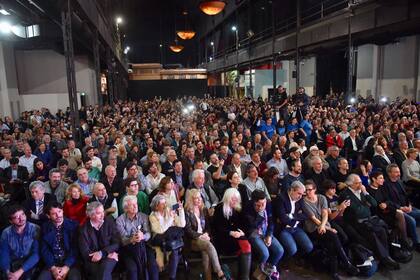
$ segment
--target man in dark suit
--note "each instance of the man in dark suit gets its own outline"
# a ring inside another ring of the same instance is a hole
[[[105,218],[104,208],[100,202],[95,201],[88,204],[86,211],[89,219],[80,229],[79,236],[79,248],[81,256],[83,260],[84,267],[88,275],[88,279],[112,280],[112,272],[118,261],[118,253],[120,241],[120,236],[113,218],[109,216]]]
[[[352,162],[352,167],[355,167],[359,155],[362,150],[363,144],[361,138],[357,136],[356,131],[355,129],[351,129],[349,133],[349,137],[347,137],[344,141],[344,147],[342,151],[344,152],[344,157],[348,160]]]
[[[33,181],[29,186],[30,196],[32,196],[23,202],[23,206],[27,212],[28,220],[33,223],[41,226],[44,222],[48,220],[48,218],[45,211],[49,203],[56,202],[56,199],[54,195],[45,192],[44,182],[39,181]]]
[[[240,156],[237,152],[232,155],[231,164],[227,166],[227,171],[230,172],[237,172],[239,176],[243,179],[245,179],[247,175],[246,172],[246,164],[240,161]]]
[[[169,176],[169,174],[173,172],[174,166],[174,161],[177,160],[177,155],[175,150],[174,149],[170,149],[167,153],[167,159],[162,165],[162,173],[168,176]]]
[[[98,181],[101,183],[106,187],[107,193],[111,195],[116,198],[120,197],[124,193],[124,189],[122,177],[118,177],[117,175],[117,171],[115,167],[111,165],[108,165],[105,169],[105,176],[104,176]]]
[[[407,159],[406,153],[408,149],[408,144],[406,140],[400,140],[398,144],[398,148],[394,150],[394,154],[393,154],[395,161],[395,162],[401,170],[401,168],[402,162]]]
[[[297,248],[301,249],[303,254],[307,254],[311,252],[313,248],[313,244],[308,236],[302,228],[304,221],[308,218],[303,211],[304,207],[304,202],[302,198],[305,191],[305,186],[299,181],[294,181],[286,192],[282,192],[273,202],[273,215],[276,220],[276,224],[275,235],[280,242],[284,246],[284,250],[289,258],[297,253]]]
[[[25,187],[27,185],[29,178],[29,174],[27,168],[23,166],[18,165],[19,159],[15,157],[10,160],[10,166],[6,168],[0,176],[0,183],[3,183],[5,186],[5,193],[10,195],[10,201],[22,202],[25,198]]]
[[[371,207],[377,208],[377,201],[368,193],[363,185],[359,175],[355,174],[350,174],[346,181],[347,187],[340,194],[338,202],[340,204],[345,201],[350,201],[350,206],[347,207],[344,212],[344,220],[352,226],[360,235],[365,237],[366,240],[365,245],[369,245],[369,247],[386,267],[390,269],[399,269],[399,264],[393,260],[390,256],[388,244],[387,228],[385,222],[376,217],[371,215]]]
[[[177,189],[178,192],[181,197],[183,196],[186,188],[190,185],[189,182],[189,174],[183,170],[182,162],[179,160],[175,160],[173,163],[174,167],[172,172],[168,174],[176,185]]]
[[[48,205],[46,212],[51,219],[43,224],[41,234],[41,247],[40,254],[46,266],[42,271],[37,280],[62,279],[77,280],[81,279],[80,271],[77,266],[77,249],[74,245],[77,241],[77,233],[78,223],[63,217],[63,206],[59,202],[55,202]]]
[[[375,153],[372,159],[372,164],[373,168],[380,171],[385,172],[388,165],[394,162],[394,160],[392,156],[387,154],[381,145],[376,145],[375,149]]]

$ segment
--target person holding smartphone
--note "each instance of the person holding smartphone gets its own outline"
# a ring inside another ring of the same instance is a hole
[[[137,197],[133,195],[128,195],[124,197],[122,204],[125,213],[118,217],[116,221],[117,229],[121,236],[122,242],[122,252],[121,257],[127,270],[127,275],[129,280],[148,279],[158,279],[158,270],[151,251],[145,243],[151,238],[151,234],[148,216],[138,211]]]

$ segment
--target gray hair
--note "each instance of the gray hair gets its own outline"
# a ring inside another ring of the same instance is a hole
[[[60,173],[61,174],[59,169],[58,168],[54,168],[50,170],[49,173],[49,177],[51,177],[53,173]]]
[[[288,190],[293,191],[291,190],[295,191],[300,189],[301,190],[305,191],[306,189],[305,185],[302,182],[298,181],[293,181],[290,186],[290,189]]]
[[[198,176],[198,175],[202,174],[205,175],[204,170],[199,169],[195,169],[192,173],[191,177],[193,182],[195,181],[195,180]]]
[[[126,196],[125,196],[122,202],[123,209],[125,209],[129,201],[137,203],[137,197],[133,195],[128,195]]]
[[[102,207],[104,206],[98,201],[94,201],[89,203],[88,202],[86,209],[86,213],[88,217],[92,217],[91,216],[97,208]]]
[[[322,164],[322,159],[318,156],[313,156],[311,159],[311,163],[310,161],[311,165],[316,161],[318,160],[321,161]]]
[[[355,180],[358,178],[360,178],[360,176],[356,174],[352,173],[353,174],[350,174],[347,178],[345,182],[346,185],[351,186],[353,185]]]
[[[165,200],[166,202],[166,200],[165,196],[159,194],[155,196],[154,196],[151,202],[150,207],[152,211],[155,211],[157,207],[161,200]]]
[[[45,189],[44,182],[40,181],[35,181],[31,183],[30,182],[29,189],[30,191],[35,188],[39,188],[43,191],[45,192]]]

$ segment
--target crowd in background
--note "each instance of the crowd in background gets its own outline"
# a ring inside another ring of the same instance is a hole
[[[111,106],[90,106],[79,110],[80,125],[75,136],[69,109],[52,114],[47,108],[24,112],[16,120],[6,117],[0,121],[0,228],[0,270],[4,279],[77,279],[84,275],[90,279],[112,279],[113,269],[125,270],[127,279],[158,279],[163,269],[170,279],[176,279],[178,264],[182,258],[195,251],[202,254],[204,278],[210,280],[213,274],[219,279],[229,279],[230,270],[219,262],[219,255],[238,256],[238,279],[278,279],[280,268],[292,262],[305,266],[322,267],[335,279],[339,279],[339,270],[351,275],[370,276],[376,271],[378,263],[386,269],[400,269],[399,263],[410,262],[413,253],[420,250],[420,242],[416,230],[420,215],[420,166],[419,161],[420,135],[417,104],[407,100],[376,102],[371,98],[353,98],[351,103],[341,95],[333,94],[323,97],[309,97],[302,87],[290,97],[281,85],[269,100],[186,97],[174,100],[119,101]]]

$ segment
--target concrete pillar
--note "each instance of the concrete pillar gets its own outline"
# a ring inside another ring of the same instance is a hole
[[[13,117],[13,119],[17,119],[20,114],[20,98],[18,90],[18,83],[17,79],[15,58],[13,44],[10,42],[0,42],[0,109],[0,117],[9,116]]]
[[[378,101],[381,95],[382,89],[382,82],[384,71],[384,46],[373,45],[372,68],[372,96],[376,99],[374,100]]]

